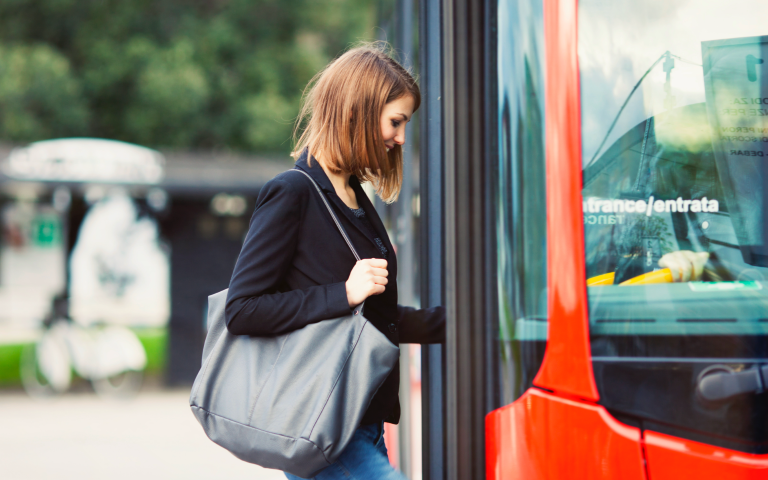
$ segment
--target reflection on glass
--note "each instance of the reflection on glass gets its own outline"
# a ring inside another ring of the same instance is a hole
[[[768,394],[763,386],[768,377],[768,261],[764,186],[768,180],[768,31],[762,20],[768,12],[768,2],[751,0],[740,3],[739,13],[713,0],[644,1],[581,0],[579,4],[579,52],[582,100],[583,203],[591,337],[595,374],[602,403],[622,419],[646,428],[752,453],[768,453]]]
[[[546,281],[546,204],[544,139],[544,58],[542,2],[535,0],[501,0],[498,11],[499,153],[499,162],[497,166],[496,205],[498,287],[500,332],[502,404],[511,403],[529,387],[542,362],[547,336]]]

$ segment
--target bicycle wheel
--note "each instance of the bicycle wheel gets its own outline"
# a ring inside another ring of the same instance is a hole
[[[92,379],[91,382],[95,392],[100,396],[111,398],[129,398],[135,396],[141,388],[143,377],[143,371],[138,371],[128,370],[110,376],[98,379]]]
[[[36,398],[44,398],[63,393],[68,389],[71,383],[72,375],[70,358],[65,340],[56,329],[47,330],[38,343],[27,345],[22,352],[20,370],[23,387],[30,396]]]
[[[105,328],[95,336],[95,363],[91,378],[92,385],[97,394],[107,397],[130,397],[139,392],[143,378],[143,370],[146,365],[146,353],[141,343],[134,333],[125,327],[112,326]]]

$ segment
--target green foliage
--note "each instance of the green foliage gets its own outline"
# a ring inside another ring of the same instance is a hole
[[[21,142],[45,137],[78,135],[86,132],[88,123],[88,111],[78,79],[74,76],[67,58],[46,45],[0,47],[0,134],[4,139]]]
[[[20,362],[24,344],[12,344],[10,345],[0,345],[0,387],[11,386],[17,386],[21,384],[20,371]]]
[[[288,101],[279,95],[271,94],[266,92],[246,98],[243,104],[243,115],[245,123],[245,140],[252,145],[271,145],[281,138],[288,145],[293,123],[291,120],[299,106]]]
[[[20,142],[72,135],[112,138],[157,147],[196,148],[227,148],[250,151],[289,151],[292,125],[305,84],[323,66],[352,43],[374,38],[375,3],[369,0],[140,0],[128,2],[116,0],[7,0],[0,3],[0,140]]]
[[[188,41],[178,41],[168,49],[154,51],[148,58],[146,64],[138,73],[136,80],[134,101],[127,108],[125,120],[125,131],[142,144],[162,144],[165,140],[174,145],[188,145],[193,139],[194,132],[200,128],[209,96],[210,90],[205,72],[193,60],[194,46]]]
[[[144,347],[147,357],[147,364],[144,371],[145,374],[159,374],[163,373],[166,365],[167,359],[168,329],[163,328],[148,328],[144,329],[136,329],[134,331]]]
[[[167,354],[168,332],[166,328],[147,328],[134,330],[145,350],[147,357],[147,364],[144,371],[145,375],[157,375],[163,373],[167,362]],[[21,385],[21,378],[20,371],[22,352],[29,343],[19,343],[17,344],[0,344],[0,387],[17,387]]]

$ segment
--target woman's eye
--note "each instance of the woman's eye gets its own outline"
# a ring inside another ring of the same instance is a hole
[[[398,128],[400,124],[400,122],[398,121],[392,120],[392,125],[394,128]]]

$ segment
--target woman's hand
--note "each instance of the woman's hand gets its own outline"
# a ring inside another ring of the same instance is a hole
[[[352,270],[346,284],[346,289],[349,306],[353,307],[360,304],[372,295],[377,295],[383,293],[388,282],[387,260],[377,258],[359,260]]]
[[[696,281],[700,279],[703,272],[703,268],[709,258],[709,253],[705,252],[694,252],[686,250],[682,250],[669,253],[662,256],[658,263],[660,267],[665,267],[671,270],[675,282],[679,282]]]

